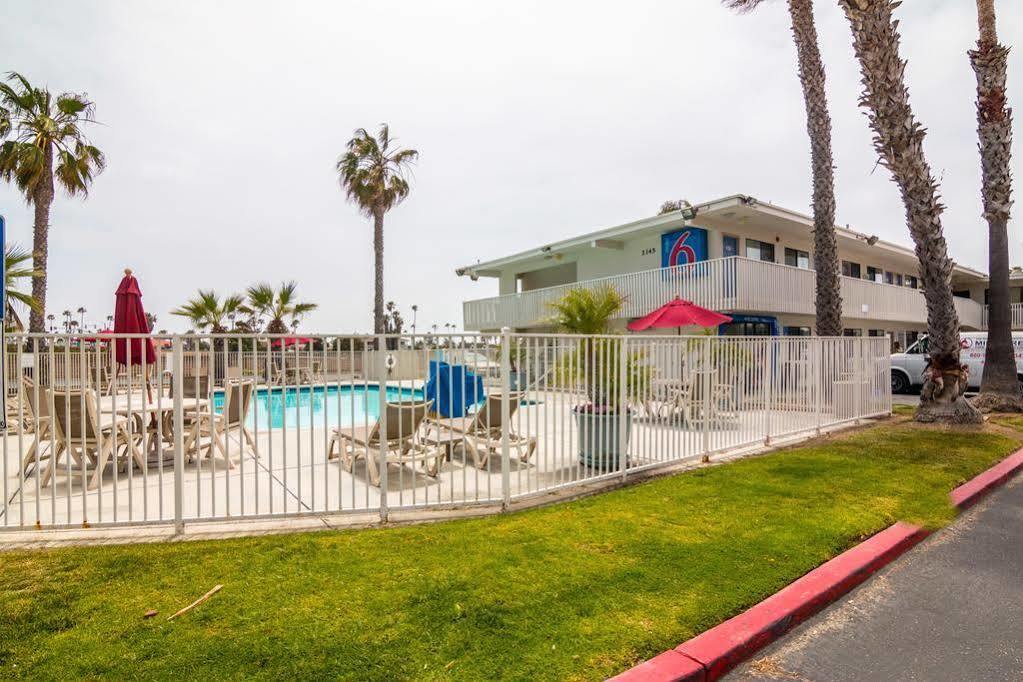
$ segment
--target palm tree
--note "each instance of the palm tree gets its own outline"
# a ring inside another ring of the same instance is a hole
[[[66,332],[70,333],[70,327],[71,329],[70,323],[72,315],[71,311],[66,309],[62,314],[64,318],[64,324]]]
[[[87,311],[85,307],[83,306],[78,308],[76,311],[79,314],[80,318],[80,325],[84,327],[84,315]]]
[[[47,264],[50,209],[55,195],[55,181],[70,196],[87,196],[94,175],[102,171],[105,166],[105,156],[84,136],[83,124],[94,123],[94,104],[84,94],[64,93],[54,98],[48,90],[33,87],[26,78],[17,73],[10,72],[5,83],[0,83],[0,139],[13,135],[0,148],[0,177],[8,181],[14,181],[34,210],[33,265],[41,274],[33,279],[32,296],[40,305],[30,313],[30,332],[44,332],[47,283]]]
[[[241,295],[230,295],[221,300],[216,291],[199,289],[196,297],[191,299],[184,305],[172,311],[171,314],[187,318],[197,328],[201,330],[207,330],[211,333],[220,334],[226,333],[225,320],[230,313],[237,311],[243,306],[244,300]]]
[[[1008,48],[998,44],[994,0],[977,0],[979,37],[976,49],[968,52],[977,81],[977,112],[981,159],[984,213],[989,229],[989,280],[988,335],[980,394],[973,404],[986,411],[1013,412],[1023,411],[1011,331],[1011,311],[1009,295],[1009,265],[1007,223],[1010,217],[1011,197],[1011,110],[1006,107],[1006,79]]]
[[[14,329],[23,330],[24,325],[16,310],[14,303],[24,307],[31,311],[38,307],[38,303],[31,295],[20,291],[20,281],[38,276],[38,271],[31,267],[32,254],[17,244],[13,243],[5,246],[5,314]],[[53,315],[48,317],[52,321]]]
[[[314,303],[296,301],[297,282],[289,281],[281,284],[279,289],[275,289],[271,284],[263,282],[249,287],[246,292],[247,300],[247,305],[242,308],[240,312],[252,312],[268,319],[265,331],[272,334],[288,333],[288,325],[284,318],[291,318],[296,327],[302,316],[316,309],[318,305]]]
[[[51,313],[46,316],[46,319],[49,323],[49,332],[53,332],[55,328],[53,324],[54,320],[55,320],[55,316]]]
[[[392,148],[388,124],[382,124],[376,139],[363,128],[356,130],[353,137],[348,143],[346,152],[337,163],[336,168],[341,186],[345,191],[348,199],[357,205],[361,212],[374,219],[375,288],[374,303],[374,334],[384,334],[383,251],[383,231],[384,215],[408,196],[410,187],[407,177],[410,166],[418,159],[419,153],[413,149]]]
[[[813,188],[812,197],[814,221],[813,237],[816,280],[816,334],[823,336],[838,336],[842,334],[840,272],[835,228],[835,206],[833,160],[831,146],[831,122],[826,95],[824,66],[820,54],[813,12],[813,0],[787,0],[794,39],[797,52],[799,74],[805,105],[807,130],[810,141]],[[727,7],[741,11],[752,11],[764,0],[722,0]]]
[[[959,355],[959,323],[951,288],[952,263],[948,256],[941,223],[944,208],[939,199],[937,186],[925,157],[922,145],[926,131],[914,118],[904,77],[905,62],[899,54],[900,36],[892,16],[895,0],[838,0],[852,27],[854,51],[860,64],[863,89],[859,104],[866,110],[880,164],[889,170],[901,193],[909,230],[915,244],[924,290],[928,321],[929,364],[916,417],[918,421],[941,421],[959,423],[980,423],[982,416],[962,395],[966,387]]]

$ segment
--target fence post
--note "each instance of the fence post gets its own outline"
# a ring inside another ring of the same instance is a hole
[[[774,368],[775,350],[775,338],[769,337],[767,343],[766,364],[765,373],[766,377],[765,400],[765,445],[770,445],[771,439],[773,400]]]
[[[385,335],[376,335],[376,370],[378,385],[378,408],[379,412],[378,423],[379,437],[378,460],[380,504],[379,513],[381,522],[387,522],[389,512],[388,507],[387,436],[388,432],[387,417],[387,377]]]
[[[629,412],[627,378],[627,342],[627,337],[622,336],[620,344],[618,383],[618,434],[619,464],[623,482],[627,479],[627,464],[628,460],[627,453],[629,440],[628,435],[628,422]]]
[[[701,382],[703,392],[702,423],[702,459],[709,458],[710,448],[710,420],[713,413],[711,395],[712,384],[711,379],[711,337],[706,337],[704,341],[703,364],[703,370]]]
[[[500,383],[501,393],[501,474],[502,510],[507,510],[510,505],[510,434],[511,404],[510,357],[511,331],[509,327],[501,327],[501,379]]]
[[[854,395],[854,401],[855,417],[854,424],[859,425],[861,422],[863,395],[865,388],[866,380],[865,369],[863,359],[863,348],[864,338],[854,338],[854,386],[855,390]]]
[[[183,507],[184,449],[183,380],[183,342],[180,335],[174,335],[172,342],[172,379],[174,474],[174,512],[175,532],[179,534],[184,532]]]
[[[814,345],[815,351],[814,372],[815,402],[816,426],[816,435],[820,437],[821,431],[822,419],[824,382],[823,375],[823,369],[825,353],[825,339],[821,337],[814,337]]]

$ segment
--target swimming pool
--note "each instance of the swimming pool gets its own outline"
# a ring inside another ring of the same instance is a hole
[[[259,429],[300,428],[346,425],[358,426],[373,423],[379,415],[380,386],[372,384],[364,385],[341,385],[261,388],[257,389],[247,420],[249,427]],[[423,399],[422,389],[402,388],[390,386],[386,388],[386,400],[393,402]],[[218,413],[223,411],[224,396],[221,390],[214,394],[214,408]]]

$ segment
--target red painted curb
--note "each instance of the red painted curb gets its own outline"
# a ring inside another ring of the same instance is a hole
[[[677,680],[715,680],[749,656],[863,581],[928,535],[927,531],[909,524],[898,522],[822,565],[743,613],[648,661],[613,679],[620,680],[651,682],[665,682]],[[701,665],[703,669],[701,677],[692,668],[692,662]]]
[[[703,682],[707,679],[703,665],[685,655],[673,650],[668,650],[612,678],[611,682]]]
[[[1023,448],[1011,455],[992,467],[952,491],[950,495],[953,504],[960,509],[968,508],[977,502],[994,488],[1002,484],[1023,468]]]

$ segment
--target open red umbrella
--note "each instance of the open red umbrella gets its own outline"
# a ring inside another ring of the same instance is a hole
[[[712,327],[732,321],[731,317],[702,307],[677,297],[671,301],[641,318],[627,324],[629,331],[642,331],[652,328],[669,328],[691,326]]]
[[[125,269],[125,275],[116,291],[113,333],[118,334],[146,334],[150,331],[141,300],[141,292],[137,280],[132,274],[131,269]],[[115,340],[115,360],[120,364],[140,365],[144,362],[152,366],[156,360],[155,348],[152,339],[126,339],[120,338]]]
[[[313,339],[305,337],[293,337],[278,338],[271,342],[274,347],[300,345],[304,345],[312,343]]]

